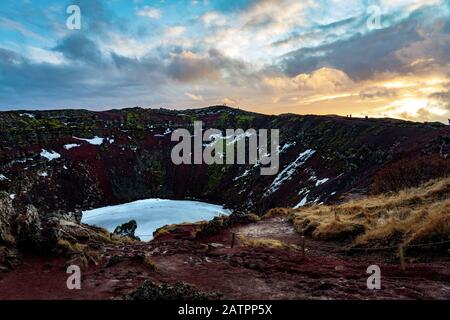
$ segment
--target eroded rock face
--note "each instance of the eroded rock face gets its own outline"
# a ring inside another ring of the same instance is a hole
[[[14,211],[12,205],[12,201],[9,196],[5,193],[0,193],[0,245],[10,245],[15,243],[15,239],[13,235],[12,220],[14,215]]]
[[[18,251],[14,248],[9,248],[4,246],[0,246],[0,273],[9,271],[11,270],[15,267],[20,264],[20,256]]]
[[[14,234],[13,223],[15,216],[15,212],[12,206],[12,202],[10,197],[5,193],[0,193],[0,272],[4,272],[10,270],[19,264],[20,259],[19,254],[15,247],[16,241]]]
[[[57,219],[77,224],[81,224],[82,216],[82,211],[78,209],[70,212],[68,212],[61,210],[57,210],[46,214],[45,218],[48,219]]]
[[[18,214],[15,222],[16,226],[16,238],[18,243],[25,246],[30,247],[40,247],[40,243],[42,242],[42,224],[37,209],[31,205],[27,205],[25,212]]]
[[[79,110],[35,111],[33,118],[23,117],[21,111],[0,113],[1,132],[0,147],[0,173],[8,178],[0,181],[0,190],[16,194],[16,199],[34,205],[40,213],[62,210],[66,212],[129,202],[147,198],[193,198],[212,203],[221,203],[232,209],[263,214],[270,208],[295,206],[301,202],[336,203],[345,195],[363,194],[369,191],[385,192],[412,186],[430,179],[448,175],[450,166],[450,137],[448,128],[441,124],[417,123],[386,119],[351,119],[334,116],[305,116],[291,115],[269,116],[221,106],[202,109],[180,111],[143,109],[139,108],[94,112]],[[167,133],[179,128],[192,130],[193,120],[203,121],[205,130],[212,128],[255,129],[280,129],[280,172],[280,177],[263,176],[254,164],[240,165],[174,165],[168,152],[176,144]],[[40,155],[42,149],[58,153],[61,157],[50,160]],[[96,137],[102,141],[100,145],[81,140],[74,137],[89,139]],[[300,164],[297,159],[307,151],[310,157]],[[281,172],[289,166],[289,178]]]
[[[99,247],[100,244],[111,241],[109,233],[105,230],[80,224],[82,211],[66,212],[59,210],[48,213],[42,213],[34,206],[30,204],[26,205],[14,203],[7,193],[0,193],[0,272],[8,271],[20,264],[21,258],[21,252],[31,252],[46,255],[63,254],[70,258],[75,255],[81,256],[82,258],[94,256],[95,247]]]

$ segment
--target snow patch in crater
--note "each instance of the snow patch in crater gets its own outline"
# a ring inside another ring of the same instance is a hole
[[[297,158],[278,174],[266,192],[265,192],[264,196],[267,196],[278,190],[281,185],[285,182],[291,179],[293,175],[297,170],[300,167],[312,156],[314,155],[316,151],[311,149],[307,149],[307,150],[301,153]]]
[[[73,148],[80,147],[80,145],[78,144],[66,144],[65,146],[64,144],[64,149],[69,150]]]
[[[140,237],[144,242],[153,239],[153,232],[157,229],[166,225],[188,222],[195,222],[203,220],[210,220],[221,214],[230,214],[231,212],[221,206],[197,201],[152,199],[146,199],[115,206],[100,208],[83,212],[82,222],[86,224],[93,225],[105,228],[112,233],[116,227],[131,220],[135,220],[138,226],[136,232],[136,236]]]
[[[44,149],[43,148],[40,154],[43,157],[49,160],[50,161],[60,158],[61,156],[60,154],[54,151],[48,151]]]
[[[103,144],[104,138],[100,138],[102,137],[95,136],[94,138],[89,139],[83,138],[73,137],[74,139],[83,141],[87,142],[92,145],[99,145]]]

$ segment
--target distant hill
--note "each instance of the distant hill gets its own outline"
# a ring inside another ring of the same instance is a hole
[[[148,198],[196,199],[223,204],[234,209],[262,213],[273,207],[296,207],[313,203],[331,204],[370,193],[388,192],[414,186],[430,179],[450,174],[450,127],[437,123],[418,123],[389,119],[364,119],[335,116],[295,115],[291,114],[272,116],[248,112],[223,106],[215,106],[210,108],[177,111],[162,109],[145,109],[137,108],[97,112],[81,110],[35,111],[9,111],[0,113],[0,190],[9,193],[17,205],[34,204],[37,208],[48,211],[84,209]],[[169,155],[175,143],[170,140],[170,133],[177,128],[191,129],[194,120],[204,121],[204,128],[280,129],[280,172],[274,176],[261,176],[259,168],[253,165],[174,165]],[[312,153],[303,161],[296,161],[307,149]]]

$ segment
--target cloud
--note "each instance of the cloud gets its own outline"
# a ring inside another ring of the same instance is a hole
[[[290,53],[284,56],[280,62],[280,66],[287,74],[291,75],[306,72],[310,72],[315,69],[326,66],[342,70],[355,79],[367,79],[373,76],[374,73],[378,72],[399,70],[401,64],[395,55],[395,52],[410,43],[421,39],[414,27],[414,21],[408,21],[397,26],[379,30],[364,36],[358,35],[346,40],[342,40],[321,46],[312,48],[303,48]]]
[[[442,120],[448,107],[448,84],[450,80],[450,7],[448,2],[436,0],[399,0],[382,2],[382,30],[367,30],[366,1],[352,0],[345,7],[337,1],[249,0],[198,1],[195,6],[184,2],[173,3],[159,2],[153,6],[143,6],[144,1],[135,1],[136,7],[121,6],[117,1],[93,0],[73,0],[82,10],[82,31],[67,31],[63,24],[23,19],[11,24],[6,15],[0,21],[7,36],[19,39],[2,43],[0,50],[0,108],[25,107],[103,107],[139,105],[180,107],[225,102],[262,112],[331,113],[355,114],[357,110],[364,114]],[[63,5],[50,12],[34,7],[38,16],[50,16],[59,21]]]
[[[429,98],[431,99],[437,104],[444,108],[448,111],[450,112],[450,91],[444,91],[440,92],[437,92],[430,95]]]
[[[314,71],[310,74],[301,74],[297,75],[294,79],[300,89],[310,90],[322,92],[332,92],[340,90],[344,90],[350,87],[353,83],[346,73],[340,70],[336,69],[324,67]]]
[[[166,29],[165,34],[168,37],[178,37],[184,34],[186,30],[186,27],[182,26],[174,26]]]
[[[138,16],[145,17],[152,19],[160,19],[161,17],[161,10],[148,6],[144,6],[144,7],[138,10],[137,13]]]
[[[151,50],[151,45],[146,41],[139,40],[133,37],[129,37],[124,34],[118,33],[110,33],[107,42],[102,42],[98,44],[102,47],[98,49],[103,52],[109,52],[128,57],[133,58],[141,58],[147,55]]]
[[[423,39],[409,44],[398,50],[395,55],[399,62],[407,66],[409,70],[414,71],[412,70],[428,69],[430,66],[444,64],[449,60],[450,54],[450,34],[443,32],[444,24],[439,24],[434,25],[433,29],[418,31],[423,34]]]
[[[113,28],[118,28],[124,23],[113,14],[109,6],[105,6],[104,2],[100,0],[73,0],[71,4],[77,5],[81,8],[82,24],[82,32],[86,33],[90,33],[94,34],[101,35],[109,31]]]
[[[61,40],[58,44],[53,50],[57,52],[62,53],[67,59],[75,61],[80,61],[88,63],[102,63],[103,61],[101,52],[94,41],[81,33],[75,33],[69,35]]]
[[[226,25],[228,21],[226,17],[214,11],[211,11],[204,14],[199,18],[206,27],[217,26],[224,26]]]
[[[449,13],[446,9],[436,11],[437,7],[424,7],[413,12],[407,17],[399,22],[387,27],[366,33],[362,33],[319,46],[302,48],[291,52],[283,56],[280,60],[279,65],[287,74],[291,75],[303,72],[310,72],[322,66],[328,66],[342,70],[355,80],[362,80],[369,79],[382,72],[401,73],[412,71],[416,71],[420,68],[429,68],[430,63],[417,64],[418,61],[432,62],[433,67],[450,60],[450,42],[448,17]],[[389,15],[383,19],[389,21]]]
[[[364,99],[369,99],[388,98],[392,98],[396,96],[397,94],[396,90],[384,87],[368,87],[370,88],[365,88],[358,94]]]
[[[22,57],[17,53],[13,51],[8,49],[0,48],[0,65],[12,65],[19,64],[23,61],[23,57]]]
[[[10,19],[4,17],[0,17],[0,24],[3,28],[7,28],[12,29],[19,32],[23,35],[27,37],[30,37],[37,40],[45,40],[42,36],[27,28],[23,25],[20,23]]]
[[[334,42],[344,37],[347,38],[351,37],[347,34],[348,30],[356,30],[365,23],[365,17],[351,17],[325,24],[318,25],[311,28],[303,28],[299,30],[294,30],[277,40],[271,43],[271,46],[276,48],[279,47],[294,48],[300,46],[305,46],[313,44],[317,45]]]
[[[224,54],[235,59],[248,60],[265,60],[270,56],[276,54],[280,50],[270,47],[270,44],[278,40],[294,29],[305,26],[307,20],[305,16],[306,8],[312,6],[313,2],[308,0],[304,1],[297,1],[281,0],[277,1],[269,0],[247,2],[242,10],[233,13],[232,17],[228,18],[228,24],[221,28],[215,28],[213,34],[209,34],[205,39],[205,43],[219,50]]]
[[[0,49],[0,109],[12,105],[17,108],[71,108],[98,108],[102,106],[106,108],[142,105],[153,103],[168,101],[168,94],[164,92],[167,81],[161,61],[155,58],[146,57],[140,60],[125,57],[114,54],[104,56],[87,41],[89,50],[84,50],[85,46],[75,49],[70,45],[57,46],[72,63],[55,64],[47,63],[37,63],[10,50]],[[93,58],[99,63],[87,60]],[[71,44],[80,42],[70,42]]]
[[[192,93],[186,92],[185,95],[191,99],[195,101],[204,101],[204,97],[200,95],[197,95]]]
[[[301,93],[301,92],[330,93],[347,89],[353,85],[353,82],[343,71],[331,68],[327,68],[323,67],[312,72],[299,74],[293,77],[287,77],[283,75],[268,76],[263,79],[264,83],[270,87],[280,90],[295,90]]]
[[[238,100],[231,98],[224,98],[223,100],[222,98],[221,104],[229,106],[236,106],[234,107],[238,106],[239,102]]]
[[[199,55],[189,51],[182,51],[184,52],[171,54],[171,59],[166,71],[171,78],[182,82],[191,82],[199,80],[203,80],[204,81],[219,78],[219,70],[215,64],[206,56]]]
[[[43,63],[58,64],[62,64],[67,62],[62,53],[47,50],[35,47],[29,46],[27,52],[27,57],[32,61],[35,63]]]

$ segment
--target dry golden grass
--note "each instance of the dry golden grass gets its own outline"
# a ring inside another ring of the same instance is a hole
[[[158,269],[155,263],[147,256],[145,256],[143,260],[143,264],[152,271],[156,272],[157,270],[158,272]]]
[[[272,208],[274,209],[270,209],[267,213],[266,212],[262,218],[265,219],[275,217],[285,217],[289,216],[292,212],[292,209],[290,208]]]
[[[99,265],[98,264],[100,260],[100,255],[97,251],[91,250],[86,250],[84,253],[84,255],[88,261],[90,263],[95,265]]]
[[[84,224],[81,224],[79,229],[72,230],[72,236],[81,241],[89,239],[91,239],[104,243],[109,243],[113,242],[111,235],[106,229],[98,227],[88,225]]]
[[[276,239],[260,238],[247,238],[239,235],[238,239],[241,246],[254,247],[265,247],[277,249],[286,249],[295,250],[296,246],[292,244],[287,244],[281,241]]]
[[[85,245],[78,243],[72,243],[68,241],[63,239],[59,239],[57,243],[57,245],[67,253],[69,254],[82,253],[87,249],[87,245]]]
[[[83,269],[87,269],[89,264],[97,265],[99,260],[100,260],[100,256],[98,252],[89,248],[89,246],[84,244],[78,243],[72,243],[68,241],[63,239],[58,239],[57,245],[63,252],[65,254],[69,256],[77,256],[81,262]]]
[[[185,223],[166,225],[157,229],[153,234],[154,238],[155,239],[156,239],[162,236],[167,235],[178,229],[179,227],[186,226],[192,226],[191,237],[194,239],[199,231],[200,231],[202,227],[208,223],[207,221],[198,221],[200,222],[189,223]]]
[[[132,244],[140,241],[131,238],[130,237],[122,236],[115,235],[111,233],[110,236],[110,242],[117,244],[127,245],[128,244]]]
[[[450,177],[438,180],[431,181],[418,188],[406,189],[394,194],[390,194],[368,197],[333,206],[313,206],[296,209],[292,211],[291,218],[297,231],[301,233],[309,234],[317,238],[333,240],[345,240],[352,239],[355,244],[363,245],[372,243],[387,244],[401,243],[408,244],[450,240]]]

